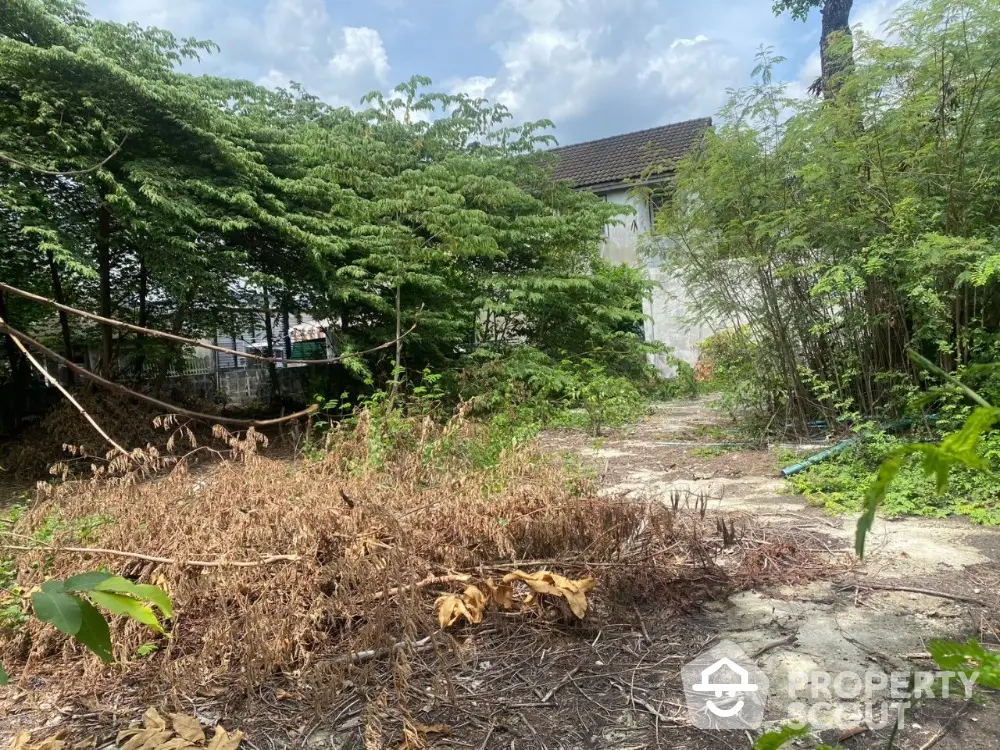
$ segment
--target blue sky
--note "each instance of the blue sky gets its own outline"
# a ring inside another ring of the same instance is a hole
[[[506,103],[519,120],[552,119],[557,123],[556,136],[563,145],[716,113],[725,100],[725,89],[747,84],[754,54],[761,44],[773,45],[787,60],[780,73],[798,95],[818,73],[819,11],[805,23],[773,17],[770,0],[90,0],[90,12],[97,17],[164,27],[181,36],[195,36],[216,41],[223,51],[204,60],[201,70],[275,86],[297,81],[328,102],[356,106],[363,93],[376,89],[385,91],[416,73],[432,77],[436,89],[482,95]],[[852,21],[875,33],[900,0],[855,0]]]

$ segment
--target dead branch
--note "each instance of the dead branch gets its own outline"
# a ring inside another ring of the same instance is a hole
[[[167,403],[109,380],[76,364],[46,347],[39,342],[11,327],[0,319],[0,330],[6,331],[13,341],[25,352],[22,341],[81,376],[91,380],[110,390],[129,396],[163,409],[168,412],[202,420],[241,427],[263,427],[276,425],[306,417],[318,410],[318,406],[314,404],[305,409],[287,416],[265,420],[248,420],[198,412]],[[72,401],[72,397],[56,382],[57,386]],[[43,373],[48,380],[55,381],[43,368]],[[87,416],[80,406],[74,401],[72,402]]]
[[[117,146],[106,158],[94,165],[83,169],[62,171],[54,171],[41,168],[20,161],[6,154],[0,152],[0,159],[1,159],[17,167],[31,171],[40,174],[51,176],[71,176],[84,174],[95,171],[103,167],[115,157],[121,150],[128,136],[126,135]]]
[[[58,303],[48,298],[0,282],[0,289],[7,292],[52,308],[108,325],[158,338],[202,348],[229,355],[236,353],[231,349],[175,334],[146,328],[119,320],[104,317]],[[397,338],[368,349],[327,359],[305,360],[294,360],[299,364],[329,364],[339,362],[345,359],[375,352],[394,346],[413,332],[417,326],[416,322]],[[237,352],[240,357],[268,363],[284,362],[281,358],[254,354],[249,352]]]
[[[279,562],[295,562],[300,560],[302,556],[295,554],[267,555],[256,561],[239,561],[217,560],[213,561],[199,560],[180,560],[112,549],[71,547],[32,546],[0,545],[2,549],[22,551],[29,551],[42,550],[49,552],[64,552],[87,555],[103,555],[123,557],[157,563],[193,567],[234,567],[243,568],[258,567]]]
[[[971,695],[953,716],[941,727],[939,731],[926,742],[920,746],[919,750],[930,750],[947,732],[951,727],[965,712],[969,708],[971,701]]]
[[[357,652],[340,657],[334,660],[335,663],[348,663],[357,664],[366,662],[376,658],[380,658],[397,652],[406,648],[411,648],[416,652],[428,650],[434,647],[432,640],[432,636],[428,636],[415,642],[405,641],[401,641],[394,643],[392,647],[368,650]]]
[[[118,451],[126,456],[131,455],[110,436],[68,391],[55,379],[47,371],[34,357],[17,337],[13,335],[9,337],[21,351],[30,363],[36,368],[46,381],[55,386],[85,418],[104,439]],[[4,320],[0,317],[0,328],[11,331]]]
[[[969,596],[916,587],[902,586],[890,584],[874,582],[859,582],[856,584],[851,584],[848,588],[856,585],[860,588],[913,593],[959,601],[975,604],[982,607],[988,606],[983,600]]]
[[[438,584],[454,582],[466,582],[470,580],[470,576],[466,574],[452,574],[441,576],[429,576],[413,584],[395,587],[387,590],[377,592],[366,600],[366,602],[376,601],[410,590],[419,589]]]
[[[797,639],[797,634],[792,634],[768,643],[763,646],[750,655],[750,659],[754,660],[769,651],[780,646],[792,643]]]
[[[579,665],[568,672],[563,678],[563,679],[547,692],[541,700],[542,704],[547,704],[554,695],[559,690],[565,685],[571,681],[580,668]]]

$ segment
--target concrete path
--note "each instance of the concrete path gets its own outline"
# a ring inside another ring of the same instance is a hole
[[[910,672],[935,669],[927,655],[926,642],[939,638],[977,638],[998,643],[989,623],[998,609],[996,563],[1000,555],[1000,529],[973,526],[964,519],[877,521],[863,564],[852,557],[856,516],[834,517],[810,506],[781,479],[776,454],[765,451],[723,451],[704,444],[725,441],[725,419],[704,400],[664,404],[633,430],[577,449],[596,462],[604,478],[605,492],[624,493],[653,502],[670,502],[676,495],[709,497],[709,507],[753,519],[753,524],[780,538],[784,532],[811,533],[830,562],[843,566],[844,574],[835,579],[769,590],[743,592],[709,606],[706,627],[721,639],[733,641],[749,654],[759,653],[756,663],[769,678],[771,687],[766,716],[772,723],[795,717],[828,730],[823,739],[838,741],[855,727],[878,725],[883,704],[893,685],[880,685],[878,674],[899,675],[906,694]],[[928,726],[908,727],[914,749],[921,747],[943,723],[930,721]],[[981,600],[988,606],[910,591],[891,590],[877,586],[924,589]],[[855,698],[852,674],[868,680],[869,687]],[[840,676],[839,689],[827,689],[823,675]],[[949,692],[965,699],[961,683],[952,679]],[[1000,736],[985,747],[1000,747]],[[864,734],[870,739],[880,734],[870,730]],[[894,711],[885,720],[896,721]]]

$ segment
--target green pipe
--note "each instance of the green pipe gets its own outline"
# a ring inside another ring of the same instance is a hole
[[[858,442],[858,438],[854,437],[845,440],[840,443],[811,456],[800,462],[781,470],[781,474],[785,477],[788,477],[829,458],[840,454]]]

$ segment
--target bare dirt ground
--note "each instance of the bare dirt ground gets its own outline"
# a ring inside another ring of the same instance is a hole
[[[627,616],[597,616],[572,624],[542,625],[504,614],[452,633],[451,647],[416,651],[401,674],[386,657],[368,665],[383,688],[361,693],[348,681],[318,695],[296,689],[294,675],[275,676],[242,702],[214,693],[162,697],[164,707],[196,716],[202,723],[244,728],[248,750],[292,747],[321,749],[454,747],[481,750],[580,748],[710,750],[752,747],[754,733],[697,730],[687,719],[680,666],[714,644],[726,639],[738,644],[771,679],[765,728],[814,709],[814,721],[831,718],[833,708],[822,694],[788,696],[788,674],[820,670],[832,673],[932,669],[925,647],[928,639],[977,637],[989,645],[1000,645],[994,623],[1000,622],[1000,530],[975,527],[963,521],[908,520],[878,523],[863,565],[851,556],[855,518],[833,518],[785,491],[776,454],[763,450],[723,450],[706,444],[729,441],[725,420],[704,401],[664,404],[638,426],[596,440],[578,432],[551,432],[542,437],[546,448],[561,460],[579,461],[600,475],[604,493],[627,493],[639,502],[679,504],[699,514],[698,497],[708,502],[707,512],[724,514],[735,536],[731,547],[757,550],[756,567],[747,570],[747,556],[732,554],[731,584],[686,578],[687,591],[667,586],[657,596],[639,597]],[[114,747],[114,733],[136,717],[127,695],[94,695],[87,705],[61,703],[57,685],[27,685],[0,703],[0,733],[9,735],[23,726],[39,736],[63,726],[80,736],[93,735],[96,748]],[[893,747],[912,750],[1000,747],[1000,727],[992,696],[983,693],[967,703],[956,684],[958,698],[927,700],[907,711]],[[891,730],[866,728],[862,723],[823,732],[821,740],[847,748],[886,748]],[[403,726],[389,745],[371,741],[378,724]],[[405,716],[387,696],[402,685],[409,699]]]
[[[863,564],[852,559],[855,517],[831,517],[790,493],[781,478],[778,456],[769,451],[703,447],[694,443],[728,442],[725,420],[704,401],[662,404],[652,416],[633,429],[600,441],[579,435],[557,434],[548,438],[553,449],[584,455],[602,475],[607,492],[626,492],[647,502],[671,502],[673,498],[708,497],[708,507],[744,515],[747,533],[771,535],[778,539],[808,535],[826,552],[824,564],[842,567],[836,578],[740,591],[673,624],[687,632],[693,642],[726,639],[739,645],[769,677],[771,687],[765,724],[792,718],[832,723],[835,702],[847,709],[862,709],[862,701],[830,701],[819,688],[814,698],[810,687],[789,694],[789,675],[816,671],[863,674],[870,668],[902,673],[933,669],[925,644],[934,638],[979,639],[985,644],[1000,645],[995,626],[1000,608],[997,561],[1000,556],[1000,530],[973,526],[963,519],[877,521]],[[1000,747],[1000,728],[992,695],[978,694],[967,706],[960,686],[953,686],[952,698],[915,701],[894,740],[898,749]],[[849,738],[850,726],[823,732],[823,741],[855,748],[886,747],[890,729],[863,731]],[[750,739],[719,732],[684,733],[673,735],[673,747],[747,747]],[[676,675],[661,681],[659,699],[684,703]],[[881,718],[881,705],[873,708],[875,718]]]

